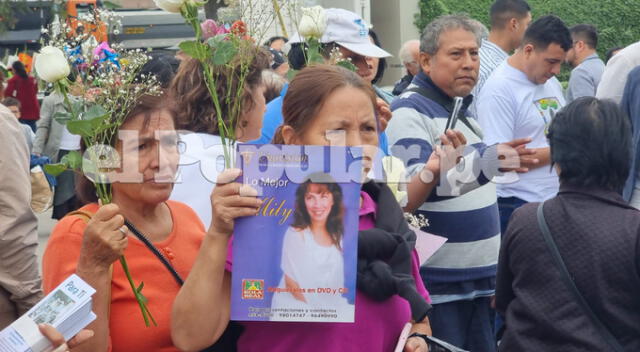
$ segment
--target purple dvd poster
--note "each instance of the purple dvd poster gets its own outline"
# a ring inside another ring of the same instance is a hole
[[[362,165],[362,149],[358,147],[259,145],[239,144],[237,165],[244,170],[239,182],[256,187],[263,203],[257,215],[237,219],[234,230],[231,304],[231,320],[243,321],[354,322],[357,256],[358,218],[360,199]]]

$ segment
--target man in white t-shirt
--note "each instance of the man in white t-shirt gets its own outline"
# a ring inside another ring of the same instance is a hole
[[[520,48],[494,71],[485,84],[478,98],[478,120],[484,133],[484,142],[488,145],[505,142],[518,138],[530,137],[532,141],[527,147],[536,150],[536,154],[530,159],[524,159],[524,166],[530,170],[527,174],[507,174],[500,179],[497,189],[502,233],[503,233],[513,210],[525,203],[543,201],[552,197],[557,193],[559,185],[557,174],[550,167],[550,155],[549,146],[545,135],[547,127],[553,117],[565,104],[562,87],[554,76],[560,72],[560,67],[572,45],[570,33],[563,21],[555,16],[544,16],[532,23],[526,31]]]

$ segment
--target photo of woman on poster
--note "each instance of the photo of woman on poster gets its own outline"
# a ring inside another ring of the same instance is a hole
[[[279,291],[274,293],[271,306],[272,310],[279,308],[325,308],[339,311],[348,304],[347,299],[342,296],[344,286],[344,262],[342,246],[344,231],[343,218],[344,214],[343,195],[341,187],[327,173],[317,173],[312,175],[296,189],[294,220],[284,235],[281,262],[283,274],[278,287]],[[319,288],[329,288],[332,292],[325,292]]]

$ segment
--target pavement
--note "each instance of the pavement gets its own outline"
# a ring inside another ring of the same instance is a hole
[[[42,213],[36,215],[38,222],[38,245],[37,252],[39,263],[39,269],[41,266],[42,256],[46,247],[47,242],[50,234],[57,221],[51,218],[52,208]]]

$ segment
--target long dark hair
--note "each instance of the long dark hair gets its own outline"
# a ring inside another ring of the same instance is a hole
[[[23,63],[19,61],[15,61],[12,65],[12,69],[15,74],[23,78],[27,78],[28,76],[26,69]]]
[[[385,58],[379,58],[379,61],[377,71],[371,83],[375,84],[381,80],[387,67],[387,62]],[[377,34],[372,30],[370,28],[369,32],[369,36],[373,39],[375,45],[381,48],[382,46]]]
[[[302,229],[309,227],[311,223],[310,216],[306,207],[305,197],[308,192],[311,185],[317,186],[325,192],[331,193],[333,200],[333,204],[326,222],[326,228],[335,246],[341,250],[340,243],[344,232],[343,223],[344,208],[342,202],[343,195],[340,187],[331,176],[325,173],[317,173],[309,176],[307,180],[299,186],[296,191],[296,195],[294,219],[292,227]]]

